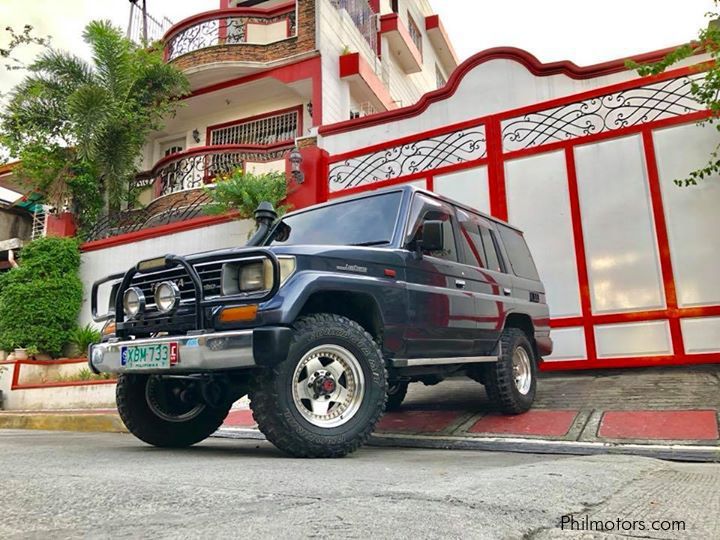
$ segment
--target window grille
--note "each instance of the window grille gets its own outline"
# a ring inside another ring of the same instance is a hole
[[[293,142],[298,135],[299,121],[299,115],[297,110],[253,120],[239,122],[224,127],[212,129],[210,135],[210,145],[217,145],[236,144],[241,145],[270,145],[283,142]]]
[[[423,50],[423,45],[422,34],[419,28],[410,14],[408,12],[408,28],[409,34],[413,42],[416,46],[421,55]]]

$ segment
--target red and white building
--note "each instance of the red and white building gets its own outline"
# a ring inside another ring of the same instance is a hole
[[[641,78],[621,60],[584,68],[565,61],[545,65],[523,50],[499,48],[481,52],[459,65],[443,26],[426,0],[277,0],[241,2],[222,0],[218,10],[202,13],[173,25],[165,35],[165,58],[187,73],[193,91],[176,116],[148,141],[143,158],[147,173],[139,177],[145,208],[98,224],[94,239],[84,245],[83,276],[87,283],[142,259],[166,252],[185,253],[244,244],[249,225],[202,214],[205,197],[199,187],[212,181],[216,174],[242,165],[249,170],[288,170],[287,152],[297,144],[303,155],[304,184],[292,184],[290,201],[298,207],[388,185],[413,183],[449,196],[518,225],[524,230],[547,288],[555,350],[545,369],[571,369],[720,362],[720,289],[716,281],[720,266],[720,181],[713,178],[687,189],[673,183],[704,164],[717,143],[716,129],[696,125],[709,114],[690,94],[691,81],[702,76],[703,57],[696,57],[657,77]],[[640,60],[660,59],[665,51],[640,56]]]

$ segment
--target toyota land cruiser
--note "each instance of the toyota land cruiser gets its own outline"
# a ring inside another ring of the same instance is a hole
[[[366,442],[385,410],[399,407],[411,382],[434,384],[451,375],[466,375],[483,384],[491,401],[505,414],[519,414],[531,408],[536,391],[538,362],[552,351],[544,289],[521,231],[512,226],[430,192],[410,187],[397,187],[335,201],[294,212],[280,219],[266,202],[256,210],[257,231],[246,246],[185,256],[167,255],[138,262],[134,267],[93,284],[92,308],[95,321],[112,321],[115,330],[88,351],[91,370],[119,374],[116,394],[119,414],[130,432],[150,445],[184,447],[206,439],[221,426],[233,402],[248,394],[257,426],[274,445],[291,455],[305,457],[342,457]],[[99,297],[110,298],[107,313],[98,313]]]

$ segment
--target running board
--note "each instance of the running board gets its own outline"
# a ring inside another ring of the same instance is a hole
[[[391,363],[393,367],[398,368],[422,366],[445,365],[480,363],[488,363],[497,362],[499,358],[498,356],[480,356],[476,357],[463,357],[441,358],[422,358],[400,359],[392,359]]]

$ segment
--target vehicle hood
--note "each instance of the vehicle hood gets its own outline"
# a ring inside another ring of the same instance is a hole
[[[190,262],[221,256],[226,257],[241,257],[245,254],[262,249],[266,249],[278,255],[286,255],[316,257],[353,260],[366,260],[374,263],[396,265],[402,263],[404,254],[408,251],[394,248],[383,247],[348,246],[324,245],[293,245],[289,246],[249,247],[233,248],[209,251],[186,256]]]

